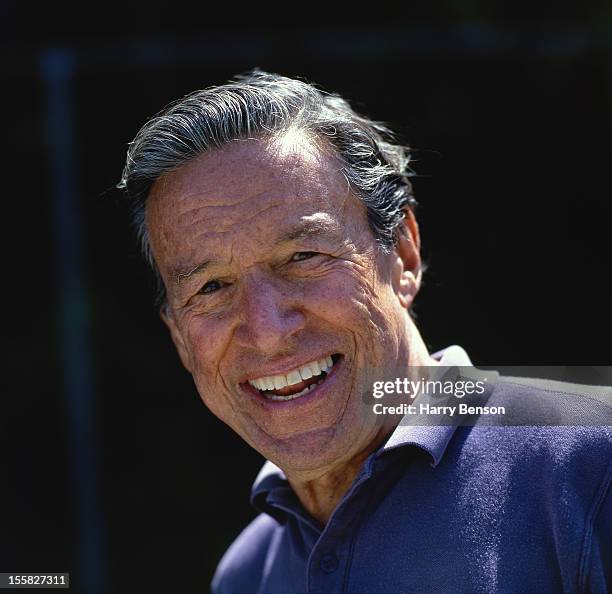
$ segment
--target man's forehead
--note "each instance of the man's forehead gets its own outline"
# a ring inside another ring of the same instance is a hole
[[[258,211],[273,209],[299,212],[301,205],[305,207],[304,214],[309,214],[324,206],[338,209],[349,193],[348,183],[342,173],[337,159],[326,152],[322,153],[308,141],[299,142],[294,138],[272,144],[261,141],[245,141],[198,157],[181,167],[166,174],[154,183],[147,204],[147,222],[150,227],[158,227],[162,234],[181,233],[196,222],[207,223],[218,229],[241,219],[256,217]],[[152,235],[156,229],[150,229]]]
[[[154,183],[149,196],[154,202],[157,197],[170,195],[185,200],[205,194],[213,196],[217,194],[223,195],[236,190],[244,191],[244,186],[247,182],[251,191],[255,193],[273,184],[282,186],[298,178],[302,181],[309,181],[313,183],[330,183],[338,174],[341,168],[339,162],[328,148],[323,149],[312,139],[301,132],[288,132],[271,140],[254,138],[234,141],[221,148],[202,154],[181,166],[163,175]]]
[[[361,201],[354,197],[335,157],[327,151],[320,151],[309,142],[297,137],[289,137],[272,145],[254,141],[245,141],[222,150],[201,156],[179,169],[168,174],[154,185],[147,208],[147,223],[154,255],[160,269],[176,278],[181,278],[203,262],[228,260],[228,251],[237,257],[240,252],[267,250],[283,242],[309,237],[334,236],[341,241],[360,217],[353,209],[363,208]]]
[[[282,224],[271,227],[265,237],[256,238],[239,236],[231,238],[219,234],[215,237],[208,237],[209,241],[203,240],[200,245],[201,250],[199,258],[193,254],[189,257],[179,259],[172,267],[172,276],[177,284],[212,265],[224,263],[225,250],[221,249],[224,243],[231,241],[236,248],[235,242],[251,245],[253,239],[260,239],[254,243],[264,244],[271,250],[282,245],[307,239],[312,242],[313,247],[320,242],[337,244],[345,241],[344,232],[337,219],[328,213],[319,212],[311,215],[296,218],[295,222],[286,221]]]

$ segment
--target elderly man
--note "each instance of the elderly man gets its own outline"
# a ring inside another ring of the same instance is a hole
[[[419,238],[408,168],[409,154],[384,127],[357,114],[344,100],[300,81],[256,71],[225,85],[194,93],[145,124],[130,147],[121,185],[131,199],[142,247],[159,279],[161,315],[205,405],[268,460],[254,484],[251,501],[261,513],[232,545],[217,568],[212,590],[219,593],[536,592],[604,592],[611,575],[612,478],[610,429],[603,427],[467,427],[448,424],[381,422],[366,403],[376,381],[411,377],[411,370],[471,363],[459,346],[430,356],[409,311],[421,284]],[[501,377],[487,384],[486,397],[503,403],[517,393],[550,399],[551,388]],[[585,396],[557,383],[553,393],[560,402]]]

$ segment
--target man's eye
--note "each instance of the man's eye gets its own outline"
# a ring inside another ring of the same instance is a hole
[[[197,292],[200,294],[207,294],[212,293],[222,288],[222,283],[216,280],[212,280],[204,284],[202,288]]]
[[[296,252],[291,258],[291,262],[296,262],[305,260],[309,259],[318,255],[318,253],[316,252],[308,251],[304,251],[302,252]]]

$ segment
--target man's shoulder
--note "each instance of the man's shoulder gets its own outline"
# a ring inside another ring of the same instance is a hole
[[[576,446],[579,442],[587,442],[598,449],[598,453],[606,452],[611,454],[612,440],[612,386],[586,385],[539,378],[508,376],[501,375],[497,379],[484,404],[490,409],[504,407],[504,414],[496,417],[479,417],[477,424],[497,426],[513,427],[522,430],[519,432],[545,444],[566,441]]]
[[[608,407],[612,406],[612,386],[607,385],[585,384],[538,377],[530,377],[501,374],[496,381],[496,390],[509,391],[534,394],[541,398],[556,398],[564,396],[579,400],[583,403],[597,403]]]
[[[497,381],[489,400],[488,404],[492,406],[506,405],[508,416],[502,424],[515,425],[586,428],[591,429],[584,431],[575,430],[574,435],[580,439],[599,441],[603,447],[609,446],[611,438],[612,414],[612,386],[586,385],[553,380],[526,377],[500,376]],[[558,432],[558,436],[563,436],[565,432]]]
[[[278,522],[266,514],[261,513],[244,529],[227,550],[218,565],[212,583],[212,594],[226,594],[251,591],[255,584],[260,583],[269,549],[280,526]]]
[[[535,472],[543,479],[547,475],[558,478],[559,483],[577,482],[594,489],[612,472],[612,403],[610,387],[584,385],[551,380],[509,376],[499,376],[486,403],[489,407],[506,408],[504,417],[484,419],[484,424],[473,427],[464,427],[460,433],[462,453],[458,458],[469,467],[494,466],[499,477],[501,469],[507,469],[516,479],[520,476],[533,477]]]

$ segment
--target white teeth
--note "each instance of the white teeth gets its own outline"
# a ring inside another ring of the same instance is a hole
[[[331,356],[308,363],[298,369],[292,371],[285,375],[268,376],[249,381],[249,383],[259,390],[269,390],[278,389],[297,384],[304,380],[320,375],[323,372],[327,372],[333,365],[333,361]],[[270,394],[269,397],[278,400],[286,400],[295,398],[306,393],[312,386],[296,394],[287,396],[281,396]],[[313,386],[319,383],[317,381]]]
[[[302,380],[299,370],[295,370],[286,375],[287,384],[289,385],[293,385],[301,382]]]
[[[304,365],[306,366],[301,367],[299,371],[300,375],[303,380],[309,379],[309,378],[313,377],[313,374],[308,365]]]
[[[282,375],[277,375],[272,377],[272,380],[274,384],[275,389],[280,389],[288,385],[286,380],[286,376]]]
[[[319,363],[316,361],[308,364],[312,374],[312,376],[316,376],[320,374],[323,369],[319,367]]]

